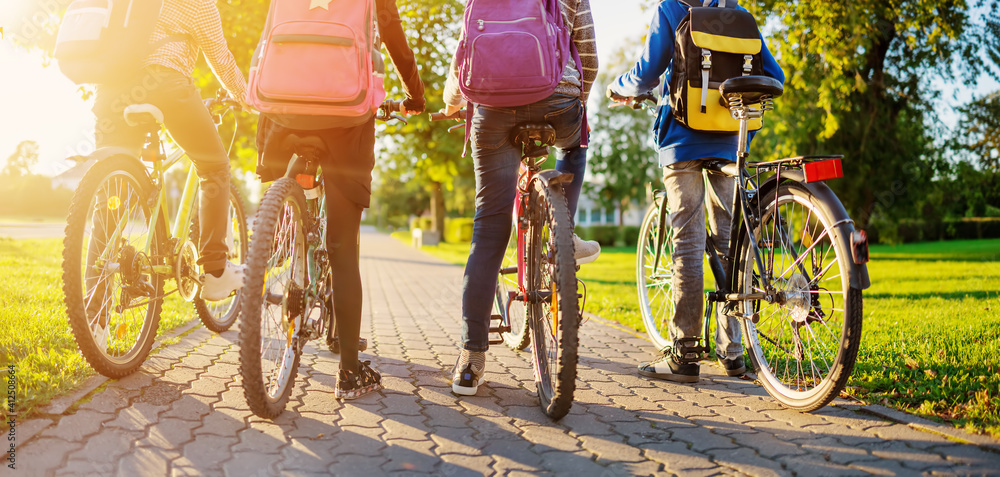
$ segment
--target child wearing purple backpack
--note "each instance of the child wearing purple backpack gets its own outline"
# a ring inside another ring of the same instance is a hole
[[[527,122],[548,122],[556,131],[556,170],[574,174],[574,179],[564,187],[570,214],[575,215],[586,166],[586,148],[581,146],[584,132],[584,106],[598,69],[595,35],[589,0],[558,0],[564,27],[579,57],[579,64],[572,55],[558,54],[554,56],[566,63],[552,93],[542,99],[523,105],[503,107],[474,104],[468,124],[476,178],[476,206],[471,251],[466,265],[463,286],[463,348],[454,369],[453,392],[460,395],[475,395],[485,370],[485,352],[488,348],[489,324],[498,274],[511,232],[512,210],[521,155],[519,148],[510,141],[509,134],[516,124]],[[452,114],[466,105],[459,83],[461,47],[452,66],[444,91],[445,113]],[[581,240],[574,235],[575,256],[578,264],[594,261],[601,251],[597,242]],[[510,64],[496,64],[494,70],[510,69]]]

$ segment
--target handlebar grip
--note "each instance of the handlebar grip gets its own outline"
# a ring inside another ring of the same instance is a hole
[[[400,101],[387,100],[383,102],[382,107],[385,108],[386,112],[389,113],[399,112],[401,110],[403,103]]]
[[[438,121],[452,119],[459,120],[464,119],[466,112],[467,111],[463,108],[450,115],[447,115],[441,112],[430,113],[430,121]]]

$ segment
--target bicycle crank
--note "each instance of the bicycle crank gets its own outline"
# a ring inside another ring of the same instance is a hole
[[[179,244],[175,254],[175,262],[174,264],[175,278],[179,295],[186,301],[192,301],[197,294],[201,283],[200,277],[197,270],[198,252],[196,247],[190,240]]]

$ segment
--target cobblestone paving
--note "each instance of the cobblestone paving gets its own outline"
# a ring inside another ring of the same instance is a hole
[[[488,353],[487,382],[476,397],[459,398],[451,393],[448,373],[456,360],[459,335],[462,269],[422,254],[384,235],[364,233],[361,259],[365,286],[364,332],[372,344],[362,359],[371,359],[384,378],[385,392],[343,404],[332,397],[338,358],[323,347],[307,346],[288,409],[274,421],[254,417],[247,408],[238,374],[238,344],[235,330],[217,336],[200,326],[148,360],[140,372],[102,387],[85,402],[52,419],[46,428],[18,447],[16,472],[3,468],[2,475],[337,475],[430,474],[447,476],[556,474],[585,476],[750,474],[754,475],[1000,475],[1000,446],[964,444],[864,413],[842,400],[810,415],[782,409],[754,382],[725,376],[718,367],[703,365],[701,382],[691,386],[638,378],[634,365],[655,351],[650,343],[598,319],[589,319],[582,328],[578,387],[571,413],[555,424],[539,410],[528,354],[496,346]]]

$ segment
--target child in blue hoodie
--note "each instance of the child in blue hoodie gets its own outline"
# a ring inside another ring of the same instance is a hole
[[[698,338],[702,329],[703,305],[703,254],[707,237],[705,220],[706,198],[714,242],[725,256],[728,250],[735,182],[733,178],[713,174],[703,175],[702,164],[705,159],[725,159],[736,161],[737,135],[701,132],[690,129],[675,119],[666,95],[662,95],[654,126],[659,164],[663,169],[670,224],[674,231],[673,282],[675,313],[668,325],[673,345],[661,351],[663,355],[651,362],[639,364],[638,371],[641,375],[679,382],[698,382],[700,364],[686,356],[681,340]],[[618,77],[608,88],[608,97],[635,97],[652,90],[662,83],[669,86],[673,67],[675,32],[691,6],[702,6],[694,0],[664,0],[657,7],[642,55],[630,71]],[[738,318],[720,315],[715,339],[717,356],[729,376],[737,376],[746,372]],[[764,74],[784,83],[784,74],[765,45],[762,49]],[[712,0],[704,6],[718,6],[720,0]]]

